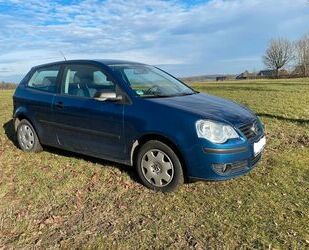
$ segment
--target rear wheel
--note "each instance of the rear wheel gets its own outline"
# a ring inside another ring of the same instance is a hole
[[[33,127],[30,122],[25,119],[24,119],[22,120],[21,120],[17,127],[17,138],[19,146],[23,151],[28,152],[38,152],[42,151],[42,147],[40,143],[37,135]]]
[[[138,174],[143,184],[147,187],[156,191],[169,192],[175,190],[178,186],[184,182],[183,169],[180,161],[176,153],[167,145],[159,141],[152,140],[144,144],[140,149],[137,156],[136,166]]]

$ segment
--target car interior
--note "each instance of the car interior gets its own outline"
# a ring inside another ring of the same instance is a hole
[[[66,69],[66,76],[65,81],[64,88],[63,92],[70,95],[82,97],[88,97],[92,98],[97,97],[99,93],[106,92],[115,92],[115,84],[101,71],[94,69],[90,70],[90,68],[83,69],[79,68],[76,70],[72,69]]]

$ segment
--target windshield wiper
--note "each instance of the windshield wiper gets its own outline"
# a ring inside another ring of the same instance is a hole
[[[193,91],[195,92],[186,93],[182,93],[170,95],[159,95],[161,94],[155,95],[146,95],[140,97],[144,98],[164,98],[171,97],[184,96],[196,94],[201,93],[197,91]]]
[[[199,93],[200,92],[192,92],[188,93],[182,93],[176,96],[184,96],[191,95]]]
[[[173,97],[177,95],[175,95],[145,95],[140,97],[145,98],[160,98]]]

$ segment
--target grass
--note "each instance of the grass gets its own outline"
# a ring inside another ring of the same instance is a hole
[[[0,170],[0,247],[17,248],[28,248],[32,247],[45,248],[77,248],[81,247],[94,248],[173,248],[189,248],[193,249],[210,248],[289,248],[298,249],[309,248],[309,79],[294,79],[290,80],[267,80],[209,83],[191,83],[196,89],[234,100],[247,105],[258,113],[266,126],[268,143],[264,157],[260,165],[252,172],[242,177],[230,181],[220,182],[200,182],[185,184],[174,193],[169,194],[155,193],[143,187],[138,181],[132,168],[96,159],[49,148],[39,154],[27,154],[20,151],[14,144],[13,128],[10,122],[12,109],[12,91],[0,91]]]

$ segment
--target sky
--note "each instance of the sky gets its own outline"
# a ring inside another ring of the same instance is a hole
[[[62,53],[69,59],[122,59],[141,62],[158,66],[177,76],[188,76],[210,74],[232,74],[239,73],[245,70],[256,71],[263,69],[262,56],[271,38],[283,37],[293,41],[298,39],[309,32],[309,0],[301,0],[186,0],[107,0],[103,1],[95,0],[61,0],[55,1],[43,0],[0,0],[0,81],[18,81],[33,66],[49,62],[63,60]]]

